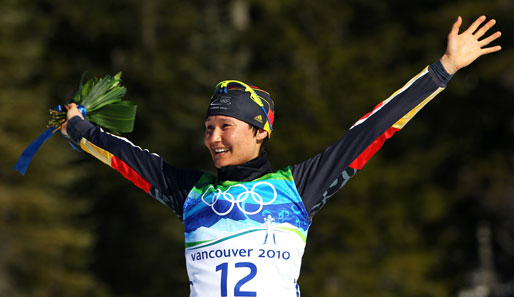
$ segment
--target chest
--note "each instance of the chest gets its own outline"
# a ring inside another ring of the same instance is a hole
[[[307,213],[293,181],[274,176],[267,178],[249,182],[233,183],[218,183],[214,180],[200,184],[191,191],[184,205],[184,219],[186,242],[199,242],[232,235],[247,231],[275,228],[293,228],[305,236],[309,225]]]

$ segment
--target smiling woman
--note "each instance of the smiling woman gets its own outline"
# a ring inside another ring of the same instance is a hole
[[[314,215],[326,204],[328,199],[351,179],[382,146],[386,140],[404,127],[415,114],[445,88],[453,73],[482,55],[500,50],[499,46],[487,48],[488,44],[500,36],[498,32],[478,41],[495,22],[490,20],[479,29],[486,17],[480,17],[463,34],[457,34],[462,21],[459,16],[449,35],[447,51],[441,59],[426,67],[396,92],[356,122],[344,136],[320,153],[302,162],[274,171],[262,146],[273,130],[274,106],[269,93],[238,81],[224,81],[218,84],[211,99],[205,123],[205,143],[217,168],[217,174],[189,169],[179,169],[168,164],[159,156],[132,144],[128,140],[106,133],[82,118],[75,105],[69,106],[65,131],[75,141],[80,143],[82,148],[94,148],[87,151],[122,173],[128,179],[162,203],[171,207],[183,222],[185,231],[186,261],[192,297],[245,296],[299,296],[298,279],[308,231]]]

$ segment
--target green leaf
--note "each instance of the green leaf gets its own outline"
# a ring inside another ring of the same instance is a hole
[[[88,111],[94,111],[103,107],[107,105],[116,103],[121,102],[121,98],[125,95],[126,91],[126,88],[122,87],[116,87],[99,97],[94,99],[95,100],[91,99],[91,104],[89,108],[85,105],[84,105]]]
[[[125,133],[132,132],[134,124],[137,106],[134,102],[130,101],[120,101],[122,102],[107,105],[95,112],[89,113],[88,112],[87,119],[104,128],[108,129],[114,132],[118,132]]]
[[[88,110],[92,111],[98,108],[99,105],[105,104],[104,96],[112,86],[113,82],[108,74],[107,76],[102,79],[97,83],[93,86],[87,95],[82,101],[82,105]]]

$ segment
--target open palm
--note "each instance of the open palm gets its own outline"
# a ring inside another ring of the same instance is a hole
[[[501,32],[498,31],[490,35],[485,38],[481,39],[486,33],[496,22],[493,18],[480,27],[480,25],[486,20],[486,16],[482,16],[478,18],[463,32],[459,35],[459,30],[462,23],[462,18],[459,16],[453,25],[451,31],[448,36],[448,42],[446,51],[443,57],[441,58],[441,62],[449,74],[453,74],[460,69],[470,64],[480,56],[501,50],[501,46],[485,47],[501,36]]]

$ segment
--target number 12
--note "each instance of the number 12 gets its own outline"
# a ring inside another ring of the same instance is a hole
[[[257,269],[256,265],[250,262],[239,262],[235,264],[235,268],[250,268],[250,273],[246,276],[239,280],[236,284],[234,288],[234,297],[245,296],[249,296],[256,297],[257,293],[253,291],[241,291],[241,287],[246,283],[255,277],[257,273]],[[227,287],[228,265],[226,262],[216,266],[216,271],[221,271],[221,278],[220,285],[221,297],[227,297]]]

